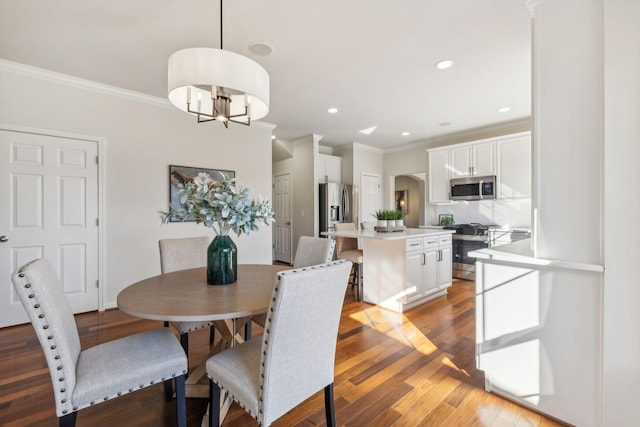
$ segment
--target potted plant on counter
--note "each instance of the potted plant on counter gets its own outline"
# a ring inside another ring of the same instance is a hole
[[[404,225],[404,219],[405,215],[404,211],[400,210],[397,210],[394,212],[395,216],[395,224],[396,226],[403,227]]]
[[[377,210],[374,214],[377,220],[377,227],[386,228],[388,225],[388,211],[386,210]]]

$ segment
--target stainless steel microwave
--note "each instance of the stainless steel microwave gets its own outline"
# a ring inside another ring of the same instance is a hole
[[[496,199],[496,176],[473,176],[468,178],[450,179],[450,200],[477,200]]]

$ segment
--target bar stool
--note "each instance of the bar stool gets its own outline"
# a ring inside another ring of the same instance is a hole
[[[340,237],[336,235],[336,245],[337,259],[345,259],[351,261],[353,264],[349,282],[352,286],[356,288],[356,297],[358,301],[362,301],[363,295],[362,276],[363,251],[358,248],[357,238]],[[336,231],[355,231],[357,229],[354,223],[336,223],[335,226]]]

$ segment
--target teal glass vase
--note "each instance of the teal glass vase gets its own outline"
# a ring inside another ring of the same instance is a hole
[[[237,248],[235,244],[228,235],[220,235],[215,237],[208,247],[207,256],[207,283],[211,285],[222,285],[234,283],[237,279]]]

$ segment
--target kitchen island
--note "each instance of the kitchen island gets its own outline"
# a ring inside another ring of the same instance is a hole
[[[410,228],[399,232],[379,232],[371,230],[334,231],[321,233],[332,238],[341,237],[361,239],[363,254],[362,286],[363,290],[363,300],[400,313],[434,298],[444,295],[451,284],[452,250],[452,230],[432,229],[417,229]]]

